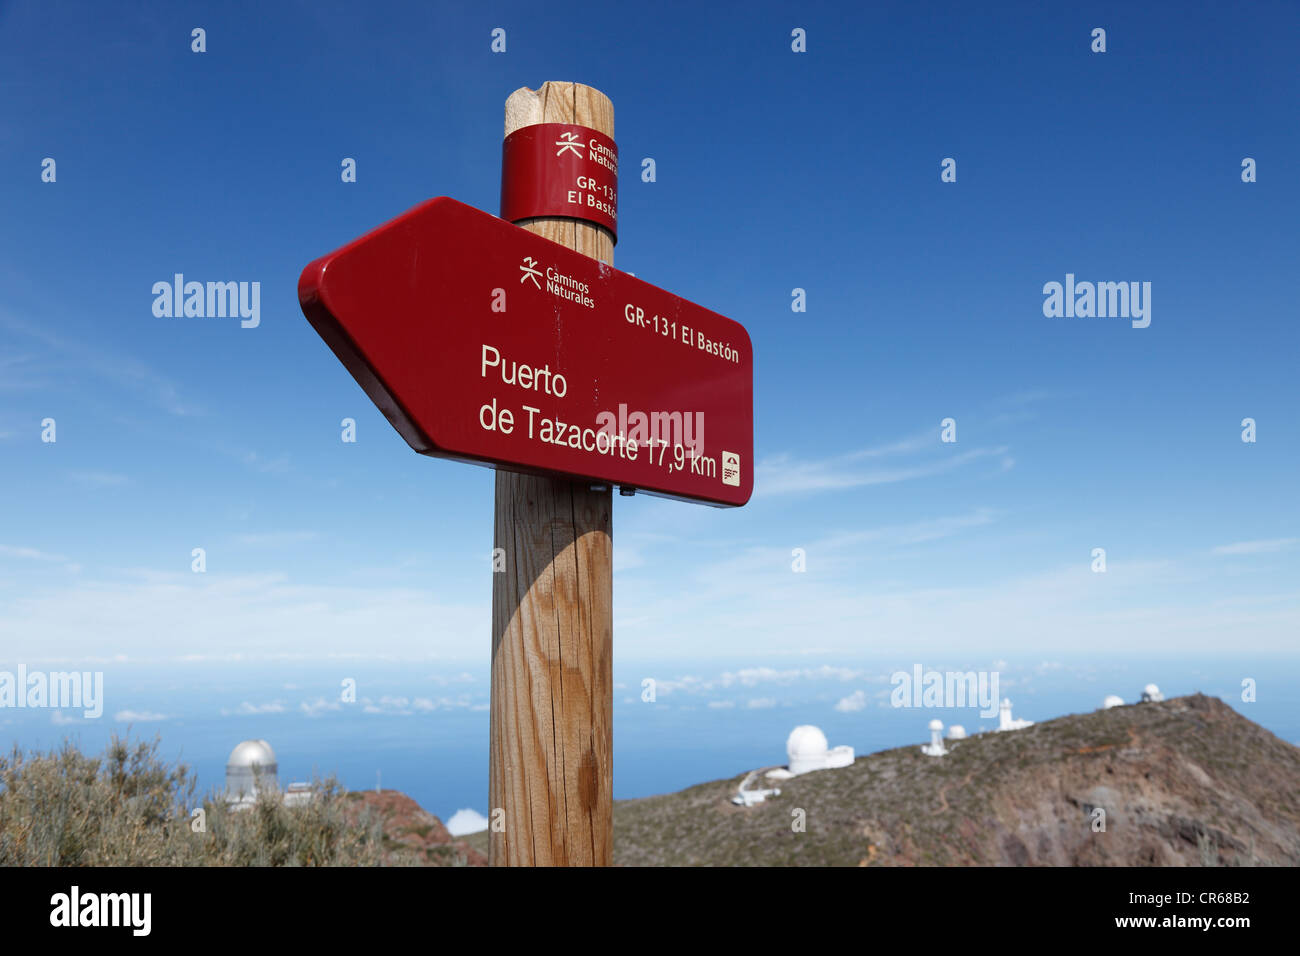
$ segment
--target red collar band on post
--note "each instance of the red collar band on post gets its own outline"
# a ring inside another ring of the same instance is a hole
[[[590,222],[605,227],[617,241],[617,147],[611,138],[591,128],[572,124],[544,123],[519,128],[503,140],[501,218],[513,222],[536,217],[566,217]]]

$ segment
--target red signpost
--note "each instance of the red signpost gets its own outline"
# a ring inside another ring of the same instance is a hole
[[[305,316],[399,433],[418,452],[497,468],[493,537],[505,565],[494,556],[489,794],[492,864],[607,865],[612,862],[612,534],[610,486],[724,507],[745,505],[753,489],[752,350],[747,332],[735,322],[611,267],[618,225],[617,164],[612,105],[601,92],[580,84],[549,82],[537,90],[517,89],[506,102],[501,219],[444,197],[427,201],[304,268],[298,285]]]
[[[752,352],[749,337],[741,325],[597,261],[446,197],[427,201],[303,270],[298,293],[308,320],[416,452],[521,471],[569,476],[717,506],[743,506],[752,492]]]

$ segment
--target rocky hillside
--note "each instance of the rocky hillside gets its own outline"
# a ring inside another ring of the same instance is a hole
[[[860,757],[852,767],[812,773],[779,783],[781,794],[749,809],[729,803],[742,777],[702,784],[677,793],[615,804],[615,862],[624,865],[1300,865],[1300,751],[1242,716],[1217,699],[1196,695],[1154,704],[1138,704],[1046,721],[1020,731],[987,734],[949,743],[950,755],[931,759],[912,746]],[[1092,810],[1105,809],[1105,832],[1093,832]],[[792,831],[795,809],[806,811],[806,832]]]
[[[382,831],[383,865],[448,866],[464,865],[487,866],[486,856],[473,847],[452,837],[438,818],[424,810],[410,797],[393,790],[352,792],[348,794],[348,815],[353,822],[377,822]]]

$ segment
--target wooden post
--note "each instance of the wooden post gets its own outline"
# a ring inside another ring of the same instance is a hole
[[[494,546],[504,550],[506,571],[493,574],[493,613],[489,781],[490,817],[489,861],[493,865],[610,865],[612,856],[612,496],[610,487],[496,471]],[[576,83],[545,82],[539,90],[517,89],[505,102],[505,133],[542,122],[580,124],[614,137],[612,102],[598,90]],[[614,238],[602,226],[560,218],[522,220],[521,227],[612,265]]]

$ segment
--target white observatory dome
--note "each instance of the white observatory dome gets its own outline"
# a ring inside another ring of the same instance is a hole
[[[1117,695],[1112,694],[1105,697],[1102,704],[1103,710],[1125,705],[1123,699]]]
[[[787,754],[792,759],[798,756],[813,756],[823,754],[829,749],[827,738],[818,727],[811,725],[802,725],[797,727],[792,731],[787,740]]]
[[[228,759],[226,771],[226,782],[227,798],[232,800],[251,799],[256,797],[260,785],[274,789],[278,775],[278,767],[273,750],[267,740],[244,740],[233,749]]]
[[[787,739],[787,753],[789,760],[789,768],[791,772],[797,774],[824,767],[829,747],[827,739],[818,727],[811,725],[802,725],[795,727]]]
[[[965,729],[962,725],[953,725],[949,728],[948,735],[950,739],[964,739],[968,736]]]
[[[1151,683],[1144,687],[1141,697],[1142,701],[1147,702],[1156,702],[1163,701],[1164,698],[1157,685]]]
[[[943,731],[944,726],[941,720],[937,719],[933,719],[929,724],[929,729],[932,731]]]

